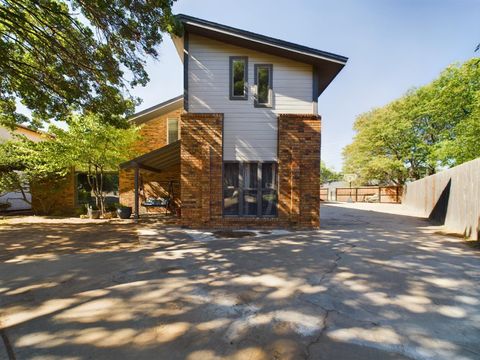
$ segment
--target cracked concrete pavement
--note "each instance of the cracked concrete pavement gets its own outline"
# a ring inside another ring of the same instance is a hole
[[[424,220],[406,216],[401,206],[380,204],[322,204],[322,229],[318,231],[283,232],[240,239],[212,239],[207,236],[193,236],[185,231],[158,224],[122,225],[64,225],[56,224],[28,226],[14,225],[0,227],[0,326],[3,340],[0,344],[0,359],[108,359],[112,358],[165,359],[480,359],[480,252],[466,246],[461,239],[439,235]]]

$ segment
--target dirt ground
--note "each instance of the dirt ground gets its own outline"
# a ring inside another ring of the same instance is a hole
[[[268,359],[480,359],[480,252],[465,245],[462,239],[440,235],[423,220],[408,216],[400,206],[379,204],[322,204],[322,229],[318,231],[285,231],[259,232],[235,239],[224,238],[215,233],[174,228],[164,223],[96,222],[57,219],[28,221],[18,219],[0,224],[0,359]]]

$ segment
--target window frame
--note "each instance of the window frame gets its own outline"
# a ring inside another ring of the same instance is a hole
[[[240,162],[238,161],[223,161],[222,164],[222,215],[226,217],[236,217],[240,216],[235,214],[231,215],[225,215],[225,194],[226,190],[228,190],[225,185],[225,164],[238,164],[238,172],[239,176],[238,181],[238,185],[232,190],[238,189],[238,211],[240,215],[242,204],[240,204],[240,203],[242,199],[241,196],[241,190],[240,185],[241,187],[240,179],[243,178],[241,172]]]
[[[180,138],[180,122],[178,118],[167,118],[167,145],[179,140]],[[175,120],[177,124],[177,138],[175,141],[171,141],[170,136],[170,120]]]
[[[254,103],[254,107],[259,108],[273,108],[273,64],[254,64],[254,80],[255,90]],[[268,91],[268,103],[259,103],[258,100],[258,80],[259,82],[258,71],[262,68],[267,68],[269,76]]]
[[[248,100],[248,56],[230,56],[229,59],[229,96],[230,100]],[[233,70],[233,65],[234,61],[238,61],[239,60],[244,61],[244,95],[240,96],[234,94],[234,83],[233,79],[234,75]]]
[[[228,218],[278,218],[278,202],[279,186],[278,161],[249,161],[225,160],[222,164],[222,216]],[[224,214],[225,189],[224,180],[224,168],[226,163],[233,163],[238,164],[239,168],[238,190],[239,194],[238,215]],[[262,215],[262,195],[265,190],[272,190],[276,191],[277,197],[275,215]],[[274,164],[276,169],[275,173],[276,181],[276,188],[262,188],[262,170],[263,164]],[[253,163],[257,164],[257,186],[255,189],[251,188],[245,188],[244,183],[244,163]],[[246,215],[244,209],[244,190],[245,191],[256,190],[257,204],[257,213],[254,215]]]
[[[91,196],[90,202],[83,202],[79,201],[79,190],[78,188],[80,183],[79,178],[80,175],[85,175],[88,173],[85,171],[74,171],[74,201],[75,207],[78,207],[86,205],[91,205],[95,202],[95,198]],[[120,171],[106,171],[103,175],[112,176],[117,176],[116,186],[116,190],[112,190],[114,196],[120,198],[120,188],[119,184],[120,178]],[[110,192],[104,190],[104,193],[107,194]],[[106,202],[105,204],[107,204],[107,200]]]

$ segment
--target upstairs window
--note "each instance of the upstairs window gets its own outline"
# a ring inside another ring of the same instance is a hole
[[[248,96],[248,90],[247,86],[248,78],[248,57],[234,57],[230,57],[230,100],[247,100]]]
[[[270,64],[256,64],[254,68],[256,91],[254,107],[272,107],[272,78],[273,66]]]
[[[179,132],[178,119],[167,119],[167,143],[170,144],[178,140],[179,138]]]

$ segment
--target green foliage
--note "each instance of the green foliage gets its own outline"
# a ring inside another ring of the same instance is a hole
[[[322,184],[341,180],[342,178],[342,174],[337,172],[335,172],[335,170],[328,168],[324,162],[322,160],[321,164],[321,168],[320,179]]]
[[[86,172],[88,183],[94,194],[97,207],[104,212],[105,208],[105,190],[109,185],[110,177],[106,173],[118,170],[119,164],[134,156],[133,145],[139,139],[138,128],[132,127],[124,129],[118,128],[104,121],[98,116],[92,115],[82,116],[74,115],[69,118],[69,129],[65,130],[53,126],[49,129],[55,138],[54,142],[60,147],[62,152],[59,156],[65,166],[73,167],[78,171]]]
[[[91,167],[97,167],[101,168],[105,171],[114,171],[118,170],[118,165],[129,158],[132,154],[132,145],[138,138],[138,128],[132,127],[125,129],[118,128],[102,121],[100,117],[96,115],[78,116],[80,115],[71,115],[68,121],[69,124],[68,131],[52,125],[49,129],[55,140],[55,143],[64,151],[61,155],[63,162],[71,166],[75,166],[77,171],[87,171]]]
[[[30,140],[23,136],[16,136],[14,139],[0,144],[0,193],[11,192],[19,192],[26,203],[31,204],[31,200],[27,196],[30,187],[43,190],[36,192],[32,200],[36,201],[42,213],[49,213],[53,205],[52,199],[55,193],[61,190],[63,185],[63,180],[68,170],[62,160],[58,155],[60,149],[56,143],[52,141],[36,142]]]
[[[134,155],[131,149],[134,142],[138,140],[138,129],[133,127],[125,129],[118,128],[104,121],[98,116],[92,115],[82,116],[74,115],[69,118],[69,129],[65,130],[52,126],[51,130],[52,136],[40,142],[34,142],[23,136],[18,136],[13,140],[0,144],[0,192],[21,191],[24,195],[24,201],[29,202],[25,194],[29,186],[42,190],[36,194],[43,194],[45,199],[39,197],[44,212],[48,212],[46,202],[61,185],[67,173],[73,169],[86,172],[90,187],[93,191],[96,198],[96,204],[100,209],[104,210],[104,190],[110,186],[112,180],[105,172],[118,171],[119,164]]]
[[[101,120],[123,124],[124,115],[132,113],[135,99],[124,95],[130,86],[145,85],[149,80],[144,68],[146,56],[158,57],[157,46],[162,42],[162,32],[178,33],[178,27],[170,9],[174,0],[105,0],[99,1],[77,0],[0,0],[0,124],[12,127],[14,123],[20,123],[28,120],[16,111],[16,98],[32,111],[34,125],[52,118],[61,120],[72,111],[81,111],[85,113],[109,114]],[[128,71],[129,80],[124,73]]]
[[[480,84],[480,59],[472,59],[459,66],[450,66],[433,82],[423,87],[410,91],[401,98],[385,106],[360,115],[355,122],[354,127],[356,134],[352,143],[344,148],[344,172],[359,174],[359,182],[364,183],[375,180],[385,183],[403,184],[409,179],[415,180],[434,173],[443,166],[454,166],[476,158],[480,156]]]
[[[67,173],[67,169],[58,153],[61,150],[55,141],[47,141],[37,142],[30,140],[23,136],[16,136],[14,139],[0,144],[0,184],[0,192],[15,191],[16,184],[20,182],[27,185],[34,180],[39,181],[47,179],[53,176],[62,177]]]

